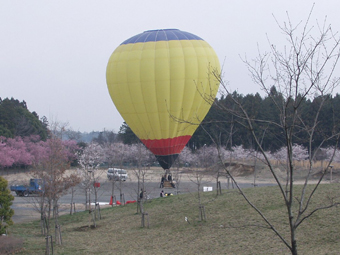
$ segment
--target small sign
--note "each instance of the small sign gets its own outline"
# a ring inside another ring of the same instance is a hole
[[[213,191],[213,187],[204,186],[203,188],[203,192]]]

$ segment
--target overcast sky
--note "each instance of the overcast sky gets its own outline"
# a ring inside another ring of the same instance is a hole
[[[45,116],[51,121],[68,123],[68,127],[76,131],[86,132],[108,130],[118,131],[123,121],[112,102],[108,92],[105,76],[108,59],[117,46],[125,40],[146,30],[156,29],[175,28],[192,33],[204,39],[214,48],[224,68],[225,77],[229,82],[232,89],[244,94],[260,92],[258,88],[253,84],[239,55],[251,58],[256,56],[258,43],[262,51],[268,49],[266,34],[276,43],[280,43],[280,36],[273,15],[280,21],[286,20],[286,10],[294,23],[306,19],[313,3],[316,3],[312,17],[312,22],[326,18],[336,32],[340,30],[340,0],[311,1],[307,0],[249,0],[245,1],[217,0],[173,0],[169,1],[155,0],[106,0],[95,1],[79,0],[60,0],[56,1],[40,0],[0,0],[0,98],[12,97],[21,101],[25,100],[30,111],[36,111],[40,117]]]

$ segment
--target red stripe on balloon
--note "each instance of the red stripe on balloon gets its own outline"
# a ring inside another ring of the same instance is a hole
[[[192,136],[188,135],[186,136],[181,136],[172,138],[164,139],[156,139],[152,140],[142,139],[141,140],[146,147],[155,155],[162,155],[162,156],[166,155],[179,154],[185,146]]]

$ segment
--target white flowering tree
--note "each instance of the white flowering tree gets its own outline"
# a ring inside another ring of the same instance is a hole
[[[109,168],[113,168],[115,165],[119,165],[119,162],[121,162],[119,159],[120,154],[119,149],[122,147],[120,143],[105,143],[103,146],[105,161],[108,165]],[[111,198],[115,197],[114,196],[114,194],[115,184],[117,180],[116,178],[112,178],[110,179],[111,185]]]
[[[78,171],[80,176],[82,179],[81,185],[85,193],[86,201],[86,210],[91,209],[91,203],[90,199],[91,191],[94,191],[95,195],[95,202],[97,202],[97,188],[95,184],[98,180],[101,174],[98,170],[99,165],[103,163],[105,159],[104,149],[97,143],[92,142],[85,147],[83,151],[79,153],[78,160],[81,167]]]

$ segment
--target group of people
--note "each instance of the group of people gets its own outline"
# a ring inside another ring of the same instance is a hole
[[[171,193],[164,193],[163,189],[160,193],[160,197],[164,197],[174,195]]]
[[[170,174],[166,175],[168,174],[166,174],[162,176],[161,179],[160,188],[163,188],[164,186],[164,182],[166,181],[170,182],[172,187],[175,188],[175,186],[173,182],[172,181],[172,175]]]
[[[163,189],[160,193],[160,197],[172,196],[174,194],[170,193],[164,193],[164,191]],[[140,199],[141,201],[144,197],[144,195],[145,191],[142,189],[141,188],[140,195]]]
[[[166,181],[170,182],[172,187],[175,188],[175,186],[173,182],[172,181],[172,175],[169,173],[170,174],[166,174],[162,175],[161,179],[160,188],[163,188],[164,186],[164,182]],[[172,193],[165,193],[163,189],[160,193],[160,197],[165,197],[173,195]],[[140,196],[141,201],[144,197],[144,194],[145,192],[142,188],[140,192],[139,196],[140,194]]]

